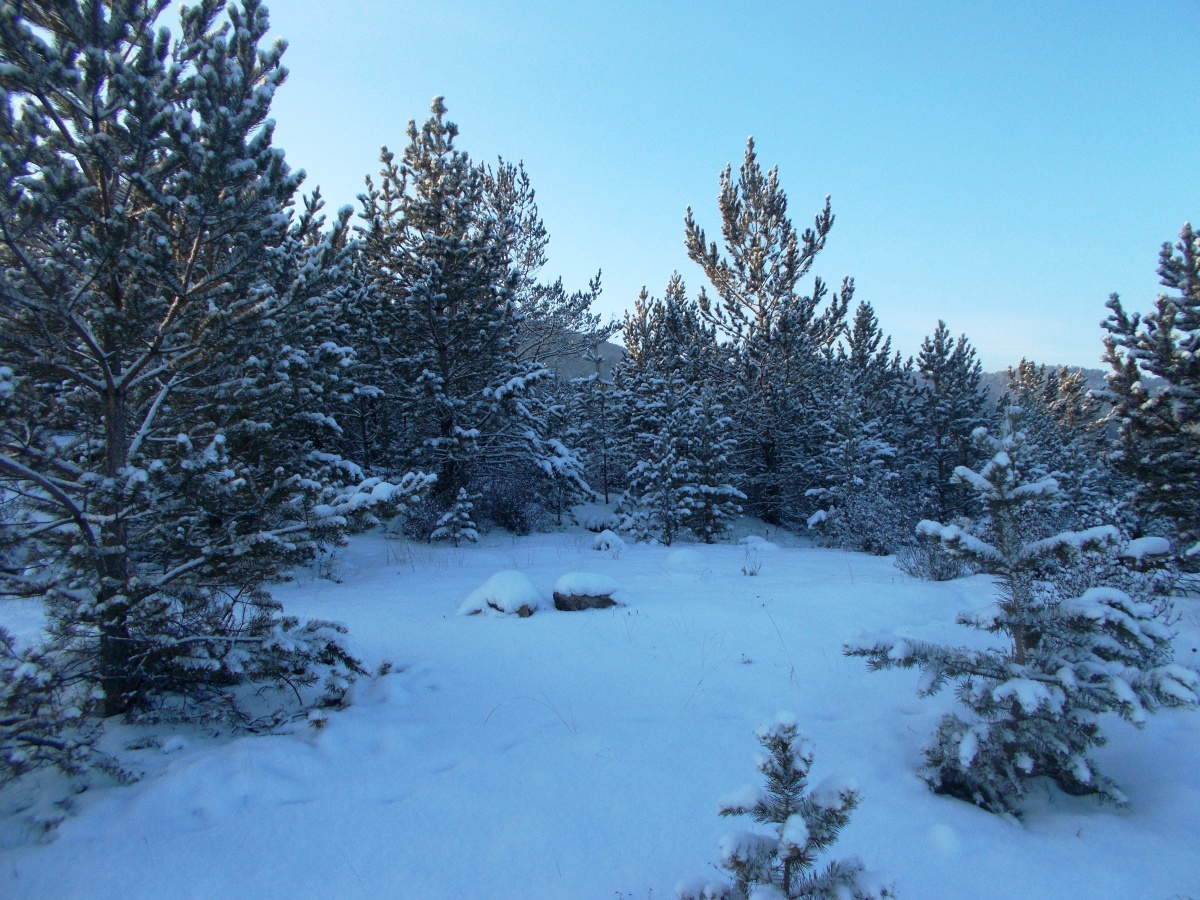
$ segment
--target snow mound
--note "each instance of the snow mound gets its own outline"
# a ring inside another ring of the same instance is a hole
[[[458,610],[460,615],[471,615],[492,611],[504,614],[515,614],[524,618],[543,606],[542,597],[533,583],[525,573],[514,570],[504,570],[494,574],[482,585],[470,593]]]
[[[781,549],[779,545],[759,535],[748,535],[741,540],[740,543],[750,549],[758,551],[777,551]]]
[[[602,574],[582,572],[573,572],[562,575],[555,583],[554,592],[559,594],[581,596],[605,596],[612,597],[621,590],[621,586],[615,579]]]
[[[595,551],[623,550],[627,547],[624,540],[612,530],[606,529],[595,536],[592,546]]]
[[[674,566],[683,566],[698,565],[704,563],[705,559],[704,555],[696,549],[677,549],[668,554],[666,561],[667,565]]]

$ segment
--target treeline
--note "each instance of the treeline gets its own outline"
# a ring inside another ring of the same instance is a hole
[[[280,45],[266,48],[267,10],[256,0],[185,7],[176,37],[155,24],[168,3],[76,1],[5,4],[0,10],[0,303],[0,593],[44,600],[49,630],[45,644],[23,649],[0,630],[0,757],[9,775],[49,762],[71,769],[96,762],[86,724],[108,715],[267,727],[341,703],[350,680],[364,672],[334,624],[286,617],[267,587],[355,530],[395,521],[417,539],[473,540],[481,527],[526,532],[560,522],[582,500],[618,500],[616,524],[647,538],[716,540],[743,511],[848,548],[888,554],[908,543],[919,519],[968,520],[982,511],[950,475],[975,461],[971,434],[994,421],[973,347],[940,322],[912,361],[894,351],[868,303],[855,305],[850,278],[834,289],[809,273],[834,224],[828,200],[808,229],[793,227],[776,171],[763,172],[751,143],[736,178],[728,168],[720,177],[721,245],[687,213],[685,246],[710,283],[692,299],[676,275],[660,300],[643,292],[622,325],[626,355],[609,378],[556,378],[559,360],[590,358],[618,328],[591,311],[601,283],[573,292],[542,276],[548,238],[529,178],[520,163],[478,164],[462,151],[440,98],[397,156],[386,149],[358,207],[326,217],[319,193],[298,199],[300,179],[272,143],[271,98],[286,77]],[[1043,465],[1063,485],[1062,519],[1117,521],[1130,537],[1153,529],[1185,548],[1200,538],[1195,504],[1200,240],[1187,228],[1177,249],[1164,248],[1162,275],[1171,292],[1144,318],[1111,301],[1109,419],[1120,431],[1113,447],[1095,399],[1073,373],[1023,364],[1012,373],[1011,398],[1025,410]]]

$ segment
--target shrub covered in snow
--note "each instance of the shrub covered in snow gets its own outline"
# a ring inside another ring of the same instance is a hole
[[[937,542],[927,540],[916,544],[903,547],[896,554],[895,565],[902,572],[916,578],[938,582],[955,580],[970,573],[964,558],[947,553]]]
[[[514,570],[504,570],[494,574],[481,586],[470,593],[458,610],[460,615],[473,615],[490,611],[502,614],[514,614],[524,618],[543,607],[543,600],[537,588],[525,573]]]
[[[592,543],[592,548],[597,551],[605,551],[620,552],[626,549],[626,542],[617,534],[613,530],[605,529],[596,535]]]
[[[571,512],[576,521],[589,531],[596,533],[600,533],[607,530],[614,531],[621,527],[622,516],[605,506],[597,503],[578,504]]]
[[[794,718],[782,713],[774,721],[761,725],[756,734],[766,753],[758,754],[757,766],[767,782],[761,789],[751,786],[720,803],[721,816],[749,816],[760,824],[771,825],[772,834],[740,831],[727,834],[720,842],[721,865],[733,877],[733,885],[701,879],[681,882],[676,888],[680,900],[746,900],[751,897],[777,900],[863,900],[896,896],[890,886],[869,875],[857,858],[830,861],[823,869],[817,870],[818,857],[834,843],[860,798],[853,785],[831,777],[809,790],[807,777],[813,761],[813,745],[798,733]]]

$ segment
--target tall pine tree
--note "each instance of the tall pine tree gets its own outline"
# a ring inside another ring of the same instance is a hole
[[[1120,448],[1115,462],[1136,480],[1136,502],[1148,527],[1165,527],[1176,536],[1192,559],[1200,554],[1200,505],[1195,501],[1200,485],[1200,235],[1185,223],[1176,246],[1163,244],[1158,272],[1166,292],[1157,298],[1154,309],[1144,316],[1127,313],[1116,294],[1107,302],[1111,313],[1103,325],[1107,329],[1105,361],[1113,368],[1108,377],[1109,398],[1113,405],[1110,419],[1118,424]],[[1157,386],[1150,379],[1162,379]]]
[[[718,200],[722,222],[723,253],[687,211],[684,239],[690,259],[701,267],[718,296],[712,300],[702,289],[697,301],[706,319],[728,340],[737,395],[730,411],[735,414],[736,462],[752,511],[773,524],[802,517],[805,490],[819,479],[812,461],[823,432],[810,415],[822,386],[825,353],[843,331],[854,282],[847,277],[832,295],[821,278],[815,278],[810,293],[801,293],[800,284],[823,247],[834,220],[828,200],[810,228],[797,233],[787,215],[787,198],[779,182],[777,169],[763,172],[751,138],[736,181],[729,166],[721,173]]]
[[[13,528],[27,563],[0,570],[3,591],[39,594],[48,602],[55,660],[70,682],[102,693],[103,714],[226,715],[245,723],[254,713],[240,704],[238,686],[250,681],[298,689],[331,665],[335,694],[356,667],[334,626],[284,618],[264,584],[338,536],[350,517],[373,502],[407,496],[421,479],[398,485],[362,481],[331,452],[338,426],[322,409],[352,355],[327,328],[344,246],[345,216],[325,232],[315,199],[297,219],[290,206],[300,180],[272,145],[271,97],[287,74],[279,62],[284,46],[260,47],[268,28],[266,10],[255,0],[225,6],[212,0],[184,10],[178,39],[154,25],[167,2],[71,2],[6,4],[1,8],[0,219],[4,221],[0,287],[5,327],[0,330],[0,475],[4,496],[20,498]]]
[[[425,124],[409,123],[409,142],[400,159],[384,148],[378,188],[370,181],[363,199],[363,270],[369,283],[355,335],[371,345],[366,352],[377,361],[377,397],[370,402],[385,422],[373,432],[381,435],[388,452],[376,458],[396,457],[405,466],[421,466],[437,474],[436,492],[447,508],[468,484],[491,495],[503,490],[504,483],[545,480],[549,493],[583,486],[577,457],[553,432],[551,410],[532,388],[550,374],[540,362],[521,358],[520,312],[516,301],[524,274],[515,261],[536,252],[521,233],[522,215],[498,215],[495,181],[455,146],[458,127],[446,119],[446,105],[437,97]]]

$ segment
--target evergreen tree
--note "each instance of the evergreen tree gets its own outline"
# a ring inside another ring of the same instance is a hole
[[[737,831],[721,839],[722,866],[733,876],[733,884],[682,884],[677,892],[681,900],[746,900],[751,897],[776,897],[791,900],[863,900],[895,896],[892,888],[868,877],[859,859],[835,860],[817,871],[819,857],[835,843],[861,798],[855,787],[831,777],[809,790],[808,777],[813,761],[813,744],[799,734],[792,716],[781,713],[774,722],[761,724],[756,734],[765,752],[757,755],[757,766],[766,783],[762,789],[751,787],[719,805],[721,816],[749,816],[760,824],[772,826],[772,835]]]
[[[822,508],[810,518],[810,528],[819,525],[819,536],[837,547],[881,554],[891,553],[900,544],[915,522],[912,502],[907,502],[898,473],[898,440],[903,437],[905,421],[904,399],[912,365],[903,365],[898,354],[892,355],[890,338],[885,338],[869,304],[861,303],[846,338],[830,356],[828,382],[817,417],[825,428],[818,461],[821,482],[806,492]]]
[[[736,412],[737,466],[753,512],[773,524],[800,517],[805,490],[818,480],[811,461],[822,430],[810,415],[822,385],[825,351],[841,335],[854,284],[848,277],[832,295],[821,278],[815,278],[809,295],[798,290],[834,223],[828,200],[810,228],[799,234],[788,219],[786,196],[780,185],[776,168],[764,174],[750,139],[736,182],[728,165],[720,177],[719,202],[724,253],[706,235],[688,210],[685,225],[685,241],[690,259],[701,267],[718,295],[713,302],[702,289],[697,301],[704,316],[729,342],[736,398],[729,408]]]
[[[1136,480],[1135,500],[1147,527],[1165,526],[1185,547],[1190,556],[1200,555],[1200,506],[1195,502],[1200,478],[1200,235],[1185,223],[1177,245],[1163,244],[1158,272],[1166,292],[1157,298],[1154,310],[1144,316],[1127,313],[1115,293],[1107,304],[1111,314],[1106,321],[1105,360],[1113,369],[1108,376],[1108,398],[1113,405],[1110,419],[1119,425],[1119,451],[1114,455],[1117,465]],[[1162,379],[1157,386],[1150,379]]]
[[[0,288],[5,326],[0,332],[0,492],[20,499],[8,543],[22,546],[26,563],[0,570],[0,591],[45,596],[53,639],[47,655],[70,682],[102,692],[102,712],[276,720],[283,712],[243,706],[238,686],[249,682],[295,690],[328,671],[331,700],[360,667],[343,646],[340,626],[285,618],[263,585],[331,541],[369,504],[407,497],[424,482],[414,475],[401,485],[362,480],[330,450],[338,426],[321,408],[352,354],[326,331],[346,218],[323,232],[316,198],[297,220],[290,206],[300,179],[271,144],[270,100],[285,76],[282,44],[263,50],[267,13],[257,0],[233,4],[219,24],[223,3],[207,2],[184,10],[178,39],[153,25],[167,3],[79,2],[6,4],[0,11],[0,88],[0,220]]]
[[[1053,517],[1046,527],[1059,530],[1078,525],[1089,526],[1111,522],[1128,528],[1129,516],[1121,503],[1125,479],[1102,463],[1107,443],[1100,420],[1100,407],[1088,389],[1082,372],[1060,367],[1054,370],[1023,359],[1018,365],[1008,369],[1008,389],[1001,404],[1010,403],[1020,408],[1028,453],[1037,460],[1042,469],[1055,478],[1059,489],[1054,499],[1044,505],[1044,514]]]
[[[435,528],[430,536],[431,540],[451,540],[456,548],[463,541],[477,542],[478,538],[476,526],[471,517],[471,511],[474,505],[465,487],[460,489],[453,506],[439,519]]]
[[[574,379],[569,383],[568,416],[574,430],[570,437],[574,445],[578,447],[587,482],[604,503],[608,504],[614,492],[625,484],[619,460],[621,456],[619,436],[619,399],[613,382],[604,378],[602,368],[603,359],[594,347],[581,358],[596,368],[590,376]]]
[[[628,356],[617,368],[616,377],[625,411],[625,441],[633,461],[628,477],[629,483],[621,505],[634,515],[637,530],[645,537],[655,535],[669,545],[683,529],[691,529],[701,540],[710,541],[726,529],[728,521],[741,511],[736,502],[744,496],[731,484],[729,419],[724,414],[718,386],[711,377],[720,370],[721,355],[712,328],[701,321],[694,304],[688,301],[682,280],[676,273],[669,283],[663,299],[651,299],[643,289],[633,312],[626,315],[624,334]]]
[[[537,254],[521,231],[525,218],[515,208],[500,216],[506,202],[496,180],[455,147],[458,127],[447,120],[442,98],[434,98],[431,118],[422,125],[408,124],[409,143],[399,161],[384,147],[379,187],[369,181],[363,200],[363,273],[368,282],[355,338],[372,345],[366,354],[377,361],[377,396],[372,403],[383,423],[372,431],[382,436],[386,453],[374,453],[376,459],[400,459],[402,466],[420,465],[437,473],[436,493],[443,508],[450,507],[460,488],[470,485],[494,498],[519,486],[544,480],[546,495],[586,491],[576,455],[554,432],[555,415],[560,414],[533,389],[550,374],[541,363],[522,358],[518,294],[526,276],[515,260]]]
[[[694,395],[686,412],[683,436],[689,462],[684,504],[687,511],[683,522],[695,537],[705,543],[711,543],[727,532],[732,524],[741,514],[745,495],[732,484],[733,472],[730,460],[735,448],[735,440],[731,435],[732,418],[725,414],[724,406],[714,398],[713,392],[702,387]]]
[[[912,462],[909,479],[921,493],[920,502],[926,512],[945,522],[967,512],[968,495],[956,487],[950,478],[956,468],[971,463],[972,435],[976,428],[988,424],[985,392],[981,385],[982,372],[974,349],[963,334],[955,341],[943,321],[939,321],[935,333],[924,340],[916,361],[917,376],[910,389],[911,426],[904,453]]]
[[[846,646],[846,654],[865,657],[871,669],[918,668],[923,672],[918,694],[931,696],[951,681],[971,716],[945,715],[927,751],[925,777],[935,792],[954,795],[994,812],[1018,813],[1030,779],[1045,775],[1071,794],[1094,793],[1119,803],[1125,800],[1112,781],[1098,773],[1087,751],[1105,743],[1099,716],[1110,711],[1141,727],[1147,713],[1161,707],[1197,706],[1200,680],[1195,672],[1172,663],[1171,632],[1164,622],[1164,605],[1137,601],[1120,588],[1096,586],[1077,597],[1063,597],[1055,580],[1055,559],[1118,540],[1117,529],[1103,525],[1080,532],[1047,533],[1039,507],[1054,500],[1058,485],[1031,454],[1016,407],[1007,408],[999,435],[978,434],[990,461],[978,471],[959,466],[953,477],[974,491],[986,512],[979,535],[927,520],[919,524],[920,533],[938,539],[947,550],[965,556],[995,580],[1001,598],[993,608],[958,616],[958,623],[1004,637],[1008,646],[983,649],[944,646],[916,639],[870,638]]]

